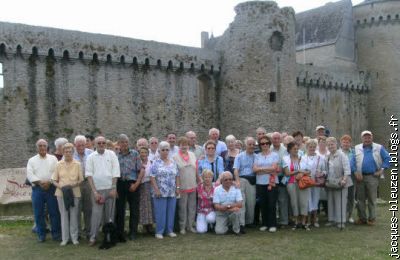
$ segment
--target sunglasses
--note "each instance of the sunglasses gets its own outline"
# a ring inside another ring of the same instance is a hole
[[[264,142],[259,144],[262,146],[265,145],[270,145],[270,143],[268,142]]]
[[[232,181],[234,179],[230,178],[226,178],[226,179],[223,180],[225,181]]]
[[[169,149],[161,149],[161,151],[169,151]]]
[[[102,145],[106,144],[106,142],[99,142],[96,144]]]

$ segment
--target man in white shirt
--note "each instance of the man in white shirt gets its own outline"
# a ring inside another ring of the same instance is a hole
[[[60,241],[61,237],[61,231],[60,216],[58,208],[57,200],[55,196],[55,186],[51,184],[50,180],[55,170],[55,167],[58,161],[56,157],[47,153],[48,144],[46,140],[40,138],[36,143],[38,154],[29,159],[27,166],[27,178],[32,185],[32,204],[37,232],[39,242],[44,242],[46,235],[45,210],[45,204],[47,204],[47,209],[50,217],[51,227],[51,232],[53,240]]]
[[[118,159],[116,155],[113,151],[105,149],[106,145],[106,138],[100,136],[95,139],[96,151],[89,155],[86,164],[86,168],[85,175],[88,179],[93,194],[92,199],[92,205],[91,228],[89,245],[94,246],[96,242],[96,238],[98,234],[99,228],[103,218],[103,211],[105,211],[105,219],[106,223],[110,222],[114,222],[115,203],[115,199],[117,195],[116,187],[117,179],[120,175],[120,169]]]

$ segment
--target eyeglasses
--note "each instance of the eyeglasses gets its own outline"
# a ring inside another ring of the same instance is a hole
[[[97,142],[97,144],[102,145],[106,144],[106,142]]]
[[[270,143],[268,142],[264,142],[259,144],[262,146],[265,145],[270,145]]]
[[[169,149],[161,149],[161,151],[169,151]]]
[[[234,179],[230,178],[225,178],[224,181],[232,181]]]

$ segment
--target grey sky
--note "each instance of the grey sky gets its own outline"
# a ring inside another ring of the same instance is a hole
[[[115,0],[111,1],[99,0],[71,0],[67,1],[47,0],[20,0],[18,1],[2,1],[1,9],[6,11],[0,12],[0,21],[19,23],[98,33],[122,36],[139,39],[157,41],[199,47],[201,31],[213,32],[215,36],[221,35],[233,20],[234,16],[234,7],[245,0],[156,0],[151,1],[137,0]],[[314,8],[336,0],[277,0],[279,7],[292,6],[298,12]],[[353,0],[353,4],[358,4],[363,0]]]

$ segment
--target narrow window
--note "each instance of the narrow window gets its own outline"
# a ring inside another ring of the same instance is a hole
[[[0,91],[1,93],[4,87],[4,83],[3,70],[3,65],[4,64],[0,63]]]
[[[276,102],[276,92],[270,92],[269,95],[269,101],[272,102]]]

